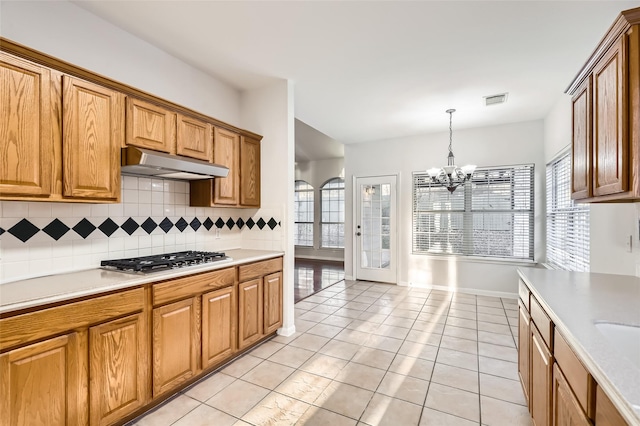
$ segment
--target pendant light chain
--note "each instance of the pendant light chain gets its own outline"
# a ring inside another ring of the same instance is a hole
[[[449,152],[452,152],[452,115],[454,111],[455,110],[448,110],[448,111],[450,115],[450,124],[449,128],[450,132],[450,137]]]

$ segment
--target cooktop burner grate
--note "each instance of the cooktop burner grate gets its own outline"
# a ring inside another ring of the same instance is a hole
[[[229,258],[222,252],[183,251],[179,252],[124,259],[109,260],[101,261],[101,266],[108,269],[113,269],[123,271],[137,272],[144,273],[184,267],[208,263],[216,261],[228,259]]]

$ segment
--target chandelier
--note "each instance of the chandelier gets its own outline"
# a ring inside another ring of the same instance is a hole
[[[470,180],[476,168],[476,165],[466,165],[460,168],[455,165],[455,158],[452,149],[452,114],[457,110],[453,109],[449,109],[445,112],[450,115],[450,120],[449,131],[450,135],[448,161],[448,165],[441,168],[432,168],[427,171],[431,179],[431,182],[446,187],[449,192],[453,193],[455,189]]]

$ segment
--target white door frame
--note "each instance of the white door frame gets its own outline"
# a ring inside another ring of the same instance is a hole
[[[392,195],[395,199],[395,226],[391,231],[395,236],[393,246],[390,246],[395,253],[395,260],[396,264],[395,271],[394,283],[398,285],[399,270],[398,266],[399,262],[398,257],[399,250],[398,250],[400,238],[399,237],[399,226],[398,222],[399,214],[399,192],[400,173],[391,173],[387,174],[358,176],[352,176],[352,236],[352,252],[353,280],[361,279],[358,275],[358,257],[359,243],[357,239],[356,232],[358,232],[356,227],[359,221],[358,214],[358,206],[360,194],[357,185],[357,180],[363,178],[372,178],[393,177],[395,180],[395,194]]]

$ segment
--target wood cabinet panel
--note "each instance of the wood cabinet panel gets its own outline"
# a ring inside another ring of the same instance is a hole
[[[158,305],[167,303],[171,301],[207,292],[234,284],[235,276],[235,267],[220,270],[174,279],[162,283],[154,284],[153,289],[153,304]]]
[[[572,199],[584,199],[592,196],[591,162],[592,140],[592,89],[591,76],[589,76],[585,82],[572,98],[572,193]]]
[[[268,275],[263,278],[264,294],[264,333],[265,335],[276,331],[282,324],[282,293],[283,289],[282,272],[278,272],[273,274]]]
[[[273,273],[283,269],[283,257],[278,257],[278,258],[257,262],[246,265],[240,265],[238,274],[240,282]]]
[[[547,347],[551,350],[553,350],[553,344],[554,324],[539,303],[533,295],[530,297],[530,313],[532,322],[534,323],[539,331],[540,335]]]
[[[245,282],[240,283],[238,288],[239,298],[239,322],[238,327],[239,331],[238,348],[242,349],[259,340],[263,335],[263,297],[262,278],[259,278]]]
[[[623,418],[608,397],[604,392],[601,387],[598,386],[596,390],[595,424],[598,426],[625,426],[628,424]]]
[[[3,424],[18,426],[78,425],[87,423],[86,417],[87,409],[85,388],[86,378],[78,334],[73,333],[40,342],[18,349],[0,355],[0,418]]]
[[[582,363],[571,349],[562,335],[556,329],[555,336],[554,357],[557,365],[559,366],[563,373],[564,380],[567,381],[574,394],[576,399],[581,407],[588,415],[588,417],[593,419],[595,388],[594,390],[595,382]]]
[[[68,197],[90,198],[96,200],[120,201],[120,149],[124,144],[124,95],[98,85],[67,76],[63,76],[63,196]]]
[[[237,205],[239,201],[238,193],[239,191],[239,144],[240,136],[236,133],[220,128],[214,128],[214,163],[229,167],[229,172],[227,178],[218,178],[214,179],[214,204],[233,205]]]
[[[136,98],[128,97],[126,102],[127,106],[126,133],[126,144],[150,149],[163,152],[175,154],[176,138],[176,113],[151,103]]]
[[[207,293],[202,296],[202,357],[203,369],[214,365],[222,361],[230,356],[235,352],[236,346],[236,341],[237,304],[235,287],[231,286],[213,292]]]
[[[529,313],[525,308],[522,302],[520,300],[519,305],[518,338],[518,373],[523,389],[525,398],[529,406],[530,382],[530,339],[531,337]]]
[[[176,154],[211,162],[213,149],[212,128],[212,124],[181,114],[177,114],[177,129]]]
[[[0,196],[20,195],[31,196],[48,196],[53,190],[54,146],[52,127],[54,118],[52,112],[50,80],[51,74],[49,69],[4,53],[0,52],[0,103],[2,107],[2,113],[0,117]]]
[[[260,207],[261,193],[261,189],[260,185],[261,179],[261,171],[260,167],[261,163],[260,142],[261,141],[243,136],[240,138],[240,183],[239,187],[240,199],[240,205],[245,206]]]
[[[90,328],[90,387],[89,391],[90,399],[90,419],[92,425],[109,425],[146,404],[149,398],[148,367],[149,352],[147,342],[147,323],[145,314],[141,313],[96,326]]]
[[[200,297],[195,297],[157,308],[153,310],[153,397],[172,389],[177,385],[194,376],[198,371],[200,351]]]
[[[552,389],[553,359],[549,350],[543,340],[533,321],[530,325],[531,331],[531,351],[530,370],[531,378],[530,387],[529,406],[534,426],[542,426],[551,424],[552,404]]]
[[[593,195],[599,196],[623,192],[628,189],[628,153],[626,75],[627,66],[624,48],[624,38],[620,38],[616,43],[594,68],[593,76]]]
[[[553,369],[553,421],[552,425],[557,426],[589,426],[591,423],[582,410],[578,401],[572,391],[566,379],[557,364],[554,364]]]
[[[530,294],[529,290],[526,286],[522,280],[519,280],[518,291],[520,300],[521,300],[527,312],[529,311],[530,307]]]

